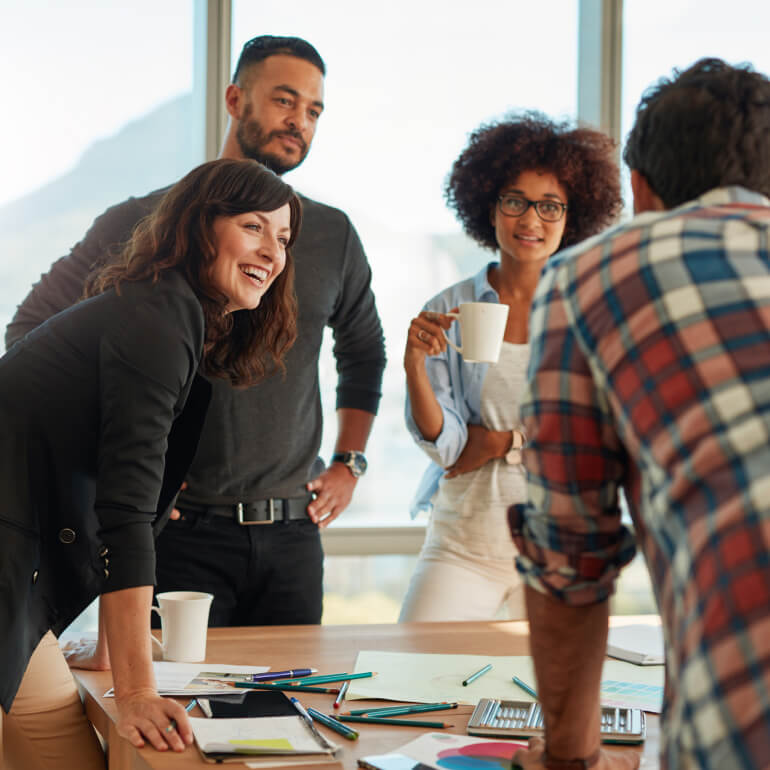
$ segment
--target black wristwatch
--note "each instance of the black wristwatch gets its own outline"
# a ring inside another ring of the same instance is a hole
[[[367,461],[363,453],[359,451],[348,451],[346,452],[339,452],[332,455],[331,462],[340,462],[347,466],[353,476],[358,478],[364,475],[368,466]]]

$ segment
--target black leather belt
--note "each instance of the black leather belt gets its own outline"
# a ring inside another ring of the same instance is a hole
[[[250,502],[240,502],[223,505],[205,505],[182,502],[177,506],[183,511],[190,511],[194,513],[209,513],[215,515],[234,519],[241,525],[271,524],[280,521],[309,519],[306,508],[314,498],[314,494],[309,493],[306,496],[286,499],[272,498]]]

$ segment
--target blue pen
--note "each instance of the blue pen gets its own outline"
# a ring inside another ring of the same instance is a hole
[[[177,729],[177,724],[175,719],[171,719],[169,725],[165,728],[165,732],[169,733]],[[197,700],[194,698],[187,703],[185,707],[185,711],[189,713],[193,709],[197,703]]]
[[[313,719],[298,700],[297,698],[291,696],[290,700],[293,705],[317,740],[326,750],[333,750],[334,746],[319,732],[313,723]]]
[[[314,673],[317,669],[306,668],[301,669],[260,673],[254,674],[230,673],[208,672],[200,672],[198,676],[204,678],[231,679],[235,681],[258,682],[267,682],[280,679],[293,679],[301,677],[306,677]]]

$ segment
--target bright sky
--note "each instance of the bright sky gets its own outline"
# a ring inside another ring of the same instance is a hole
[[[408,231],[444,231],[457,229],[442,200],[442,184],[448,170],[472,128],[510,108],[538,108],[554,115],[575,115],[576,101],[577,0],[556,0],[543,5],[524,0],[474,0],[473,4],[448,3],[443,0],[391,0],[376,7],[358,0],[296,0],[289,4],[252,0],[234,0],[233,57],[247,38],[262,32],[304,35],[316,45],[328,64],[327,107],[308,161],[289,178],[301,190],[348,209],[353,201],[392,228]],[[6,117],[0,124],[0,205],[40,187],[73,167],[84,150],[96,139],[112,135],[127,122],[193,87],[193,7],[206,5],[192,0],[71,0],[0,0],[0,100]],[[759,70],[770,71],[770,48],[767,44],[770,4],[749,0],[731,0],[728,15],[721,0],[626,0],[624,133],[642,89],[674,65],[685,66],[704,54],[716,54],[733,61],[751,60]]]
[[[112,135],[127,122],[176,95],[192,88],[193,21],[190,0],[132,0],[128,3],[111,0],[74,0],[65,3],[54,0],[0,0],[0,99],[4,116],[0,124],[0,205],[37,188],[72,168],[84,150],[96,139]]]

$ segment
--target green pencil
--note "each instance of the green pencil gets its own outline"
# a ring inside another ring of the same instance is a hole
[[[347,712],[343,712],[344,715],[359,715],[366,714],[370,716],[394,716],[399,715],[453,709],[458,707],[458,703],[450,703],[421,704],[402,706],[387,707],[364,709],[358,709]]]
[[[442,729],[454,726],[443,722],[394,719],[383,717],[373,717],[359,716],[341,715],[336,718],[343,722],[351,722],[392,725],[397,726],[406,726],[430,728]]]
[[[293,687],[299,685],[310,685],[366,678],[376,675],[376,672],[366,672],[362,673],[353,673],[355,674],[346,673],[327,675],[290,680],[283,680]]]
[[[329,688],[309,686],[292,686],[290,689],[286,684],[270,683],[244,682],[235,681],[233,684],[235,688],[242,688],[262,690],[274,690],[285,691],[289,690],[293,691],[335,694],[339,693],[339,688]]]

